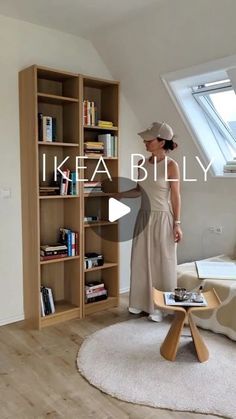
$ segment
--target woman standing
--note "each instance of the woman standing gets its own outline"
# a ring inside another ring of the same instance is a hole
[[[162,311],[154,309],[152,291],[153,287],[163,291],[172,291],[177,285],[177,277],[176,268],[177,264],[176,251],[177,243],[182,239],[182,232],[180,226],[180,210],[181,206],[179,178],[179,170],[177,162],[168,156],[169,151],[178,146],[173,140],[174,136],[172,128],[165,122],[156,122],[148,129],[138,134],[143,140],[147,150],[151,155],[142,166],[146,169],[147,177],[143,181],[139,170],[139,180],[135,189],[117,194],[119,198],[129,198],[141,195],[141,206],[135,224],[131,255],[131,279],[129,305],[129,311],[134,314],[138,314],[142,311],[149,313],[149,319],[156,321],[161,321],[163,317]],[[146,196],[149,202],[147,207]]]

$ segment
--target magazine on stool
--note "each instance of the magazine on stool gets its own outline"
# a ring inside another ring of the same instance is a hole
[[[187,298],[182,301],[176,301],[175,298],[175,293],[173,292],[164,292],[165,304],[171,306],[197,306],[202,307],[207,306],[207,303],[205,298],[203,294],[202,293],[198,294],[197,292],[197,298],[201,297],[201,301],[199,302],[198,303],[195,299],[196,297],[196,293],[192,292],[187,293]]]

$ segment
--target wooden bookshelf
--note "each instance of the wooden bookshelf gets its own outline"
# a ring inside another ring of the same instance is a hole
[[[84,286],[88,282],[95,280],[103,282],[108,292],[108,299],[88,304],[84,304],[84,315],[88,315],[109,308],[117,306],[119,297],[119,259],[118,236],[118,223],[111,223],[108,221],[99,221],[95,223],[84,222],[84,240],[83,244],[85,253],[90,252],[102,253],[104,260],[104,265],[88,269],[83,268]],[[84,123],[82,127],[81,138],[81,149],[85,141],[96,141],[99,134],[109,133],[116,136],[119,140],[119,83],[111,81],[98,79],[91,77],[83,76],[81,79],[81,88],[83,100],[94,101],[96,104],[96,120],[104,120],[113,122],[113,127],[101,127],[96,124],[93,126]],[[104,220],[108,219],[108,200],[117,190],[117,185],[113,182],[111,182],[110,190],[103,192],[84,193],[84,216],[95,215],[99,215],[99,218]],[[112,178],[118,178],[119,174],[119,146],[117,156],[102,156],[106,161],[107,167]],[[99,156],[95,156],[86,158],[86,167],[83,177],[89,180],[97,165]],[[96,181],[102,181],[107,177],[99,172],[94,179]],[[113,241],[107,240],[107,234]]]
[[[108,218],[108,199],[118,190],[113,183],[109,191],[98,193],[84,193],[83,181],[79,181],[79,191],[77,195],[40,195],[39,186],[51,186],[55,156],[60,163],[69,156],[64,167],[75,171],[76,156],[84,156],[84,140],[97,141],[98,135],[109,133],[118,137],[119,133],[119,83],[69,72],[34,65],[23,70],[19,74],[21,162],[23,252],[24,302],[25,320],[30,327],[38,329],[74,318],[80,318],[98,311],[117,306],[119,297],[119,263],[118,240],[118,223],[109,223]],[[68,228],[79,233],[79,255],[47,260],[40,260],[40,245],[57,243],[59,236],[59,227]],[[84,296],[86,281],[99,280],[105,283],[108,293],[107,300],[86,304]],[[83,100],[95,101],[97,106],[97,119],[113,121],[113,127],[84,126],[83,115]],[[56,119],[56,139],[52,141],[40,141],[38,134],[38,112]],[[46,286],[52,289],[56,312],[49,315],[41,316],[40,297],[40,286]],[[84,252],[93,252],[102,253],[104,257],[104,266],[84,270]],[[79,179],[90,178],[98,162],[98,156],[90,156],[82,161],[86,168],[78,170]],[[119,154],[115,156],[103,156],[111,176],[117,178],[119,174],[118,166]],[[102,221],[90,223],[83,222],[84,216],[99,214]],[[104,173],[97,173],[95,180],[103,181]],[[42,164],[43,156],[46,156],[46,168],[43,173]]]

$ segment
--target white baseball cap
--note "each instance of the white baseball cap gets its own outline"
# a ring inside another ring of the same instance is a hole
[[[145,130],[137,134],[144,140],[147,141],[153,140],[154,138],[158,138],[170,141],[171,140],[173,139],[174,135],[172,128],[165,122],[154,122],[151,128]]]

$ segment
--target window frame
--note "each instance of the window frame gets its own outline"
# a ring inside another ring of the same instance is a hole
[[[199,156],[207,166],[214,156],[215,159],[210,167],[209,173],[214,177],[225,178],[231,177],[236,178],[236,173],[224,173],[223,168],[227,160],[218,143],[215,138],[215,130],[213,124],[210,125],[205,115],[192,95],[192,86],[204,85],[206,83],[214,83],[219,80],[230,80],[234,91],[236,92],[236,55],[222,58],[214,61],[208,62],[179,70],[170,72],[159,76],[163,84],[174,104],[186,128],[193,140],[199,152]]]

